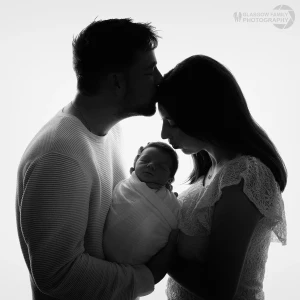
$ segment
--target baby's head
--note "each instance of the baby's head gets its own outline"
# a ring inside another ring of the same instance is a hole
[[[171,190],[171,184],[174,180],[175,174],[178,168],[178,156],[176,152],[168,144],[161,142],[151,142],[144,147],[140,147],[137,155],[134,161],[134,168],[131,168],[130,172],[134,171],[139,180],[146,183],[149,187],[154,189],[159,188],[164,186]]]

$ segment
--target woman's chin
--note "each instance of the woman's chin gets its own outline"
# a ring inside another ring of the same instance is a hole
[[[188,149],[182,148],[181,150],[183,153],[189,155],[197,153],[196,152],[190,149]]]

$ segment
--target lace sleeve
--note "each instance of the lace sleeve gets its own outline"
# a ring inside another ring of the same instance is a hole
[[[206,191],[201,200],[195,201],[196,204],[193,209],[193,214],[197,215],[197,221],[209,231],[211,223],[213,211],[213,207],[220,198],[223,188],[227,186],[239,184],[242,179],[244,180],[243,190],[246,195],[250,199],[265,218],[266,223],[272,231],[272,241],[280,242],[285,246],[287,237],[285,211],[282,197],[279,186],[275,179],[271,170],[258,159],[250,156],[243,156],[230,161],[229,161],[217,175],[215,179]]]

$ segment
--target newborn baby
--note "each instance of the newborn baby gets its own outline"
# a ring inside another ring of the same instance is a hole
[[[134,162],[134,166],[131,170],[131,176],[117,184],[113,192],[112,204],[107,217],[104,232],[103,248],[106,259],[114,262],[131,264],[132,265],[145,263],[162,248],[167,244],[168,238],[172,229],[176,229],[178,225],[177,220],[180,207],[180,204],[172,190],[171,184],[174,180],[174,176],[178,168],[178,157],[175,151],[167,144],[160,142],[148,143],[147,147],[141,147]]]

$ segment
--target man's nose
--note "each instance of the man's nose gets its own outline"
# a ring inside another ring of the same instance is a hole
[[[161,83],[163,77],[159,70],[156,68],[155,77],[155,84],[158,85]]]

